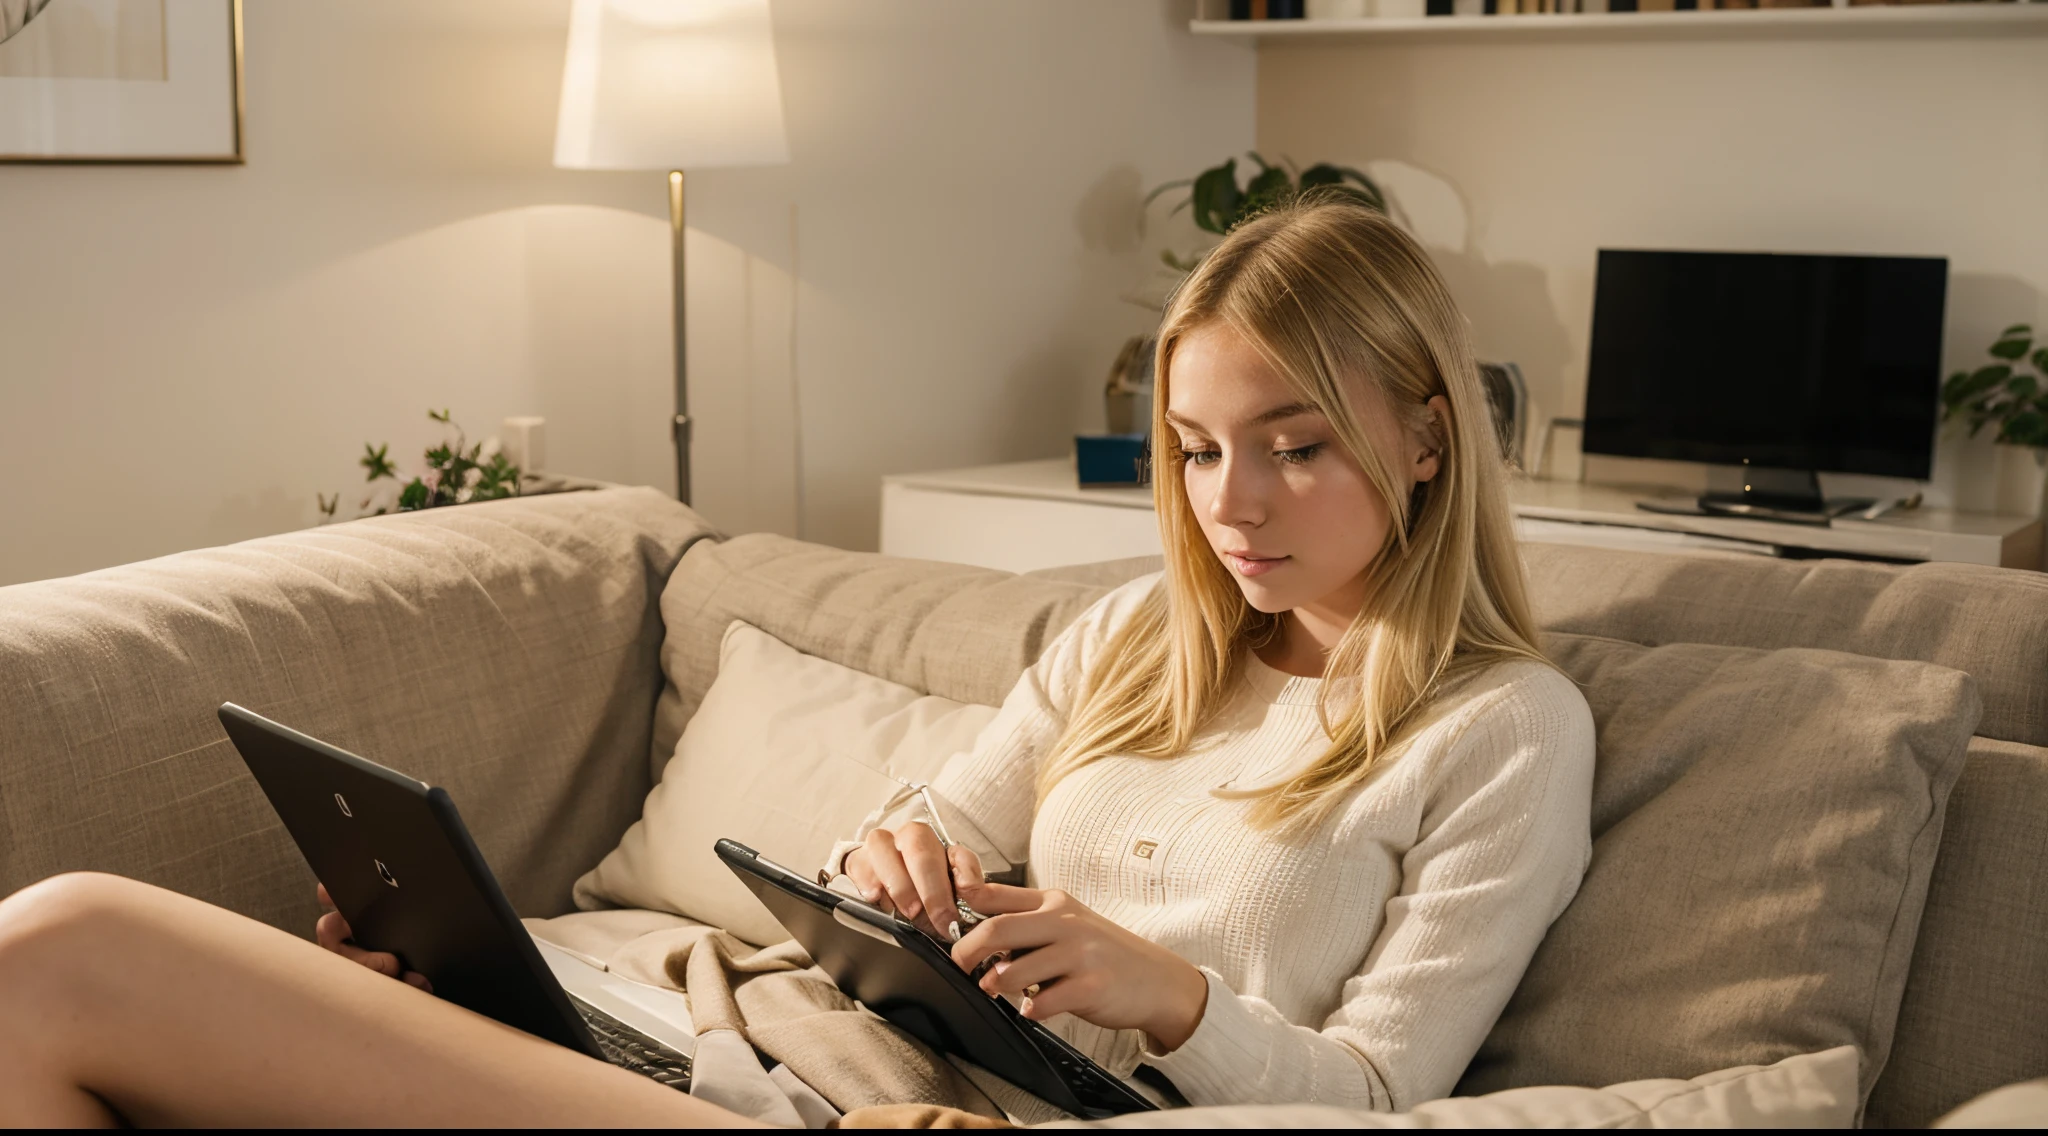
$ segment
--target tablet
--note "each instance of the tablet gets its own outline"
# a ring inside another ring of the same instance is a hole
[[[831,891],[735,841],[722,838],[714,850],[847,995],[934,1049],[959,1055],[1068,1112],[1091,1120],[1158,1107],[1039,1023],[1021,1016],[1007,1000],[987,994],[954,963],[946,948],[912,924],[860,900]]]

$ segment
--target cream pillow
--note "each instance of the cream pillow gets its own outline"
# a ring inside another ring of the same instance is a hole
[[[1477,1128],[1625,1129],[1632,1128],[1845,1128],[1854,1126],[1858,1105],[1859,1052],[1851,1045],[1793,1056],[1767,1066],[1734,1067],[1686,1080],[1666,1079],[1643,1080],[1598,1088],[1548,1086],[1513,1089],[1482,1096],[1448,1098],[1423,1103],[1404,1113],[1372,1113],[1319,1105],[1239,1105],[1132,1114],[1110,1120],[1042,1125],[1051,1128],[1376,1128],[1380,1129]]]
[[[888,775],[915,781],[931,778],[951,755],[970,748],[996,709],[933,696],[806,654],[739,620],[722,637],[718,675],[690,720],[637,821],[598,866],[578,880],[573,894],[580,908],[627,907],[669,912],[718,927],[759,946],[784,941],[789,935],[712,851],[717,838],[731,837],[806,875],[822,864],[836,841],[851,836],[865,818],[900,788]]]

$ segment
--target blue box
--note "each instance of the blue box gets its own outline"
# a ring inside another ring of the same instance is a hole
[[[1147,433],[1131,434],[1077,435],[1075,439],[1076,463],[1079,484],[1083,487],[1133,487],[1149,484]]]

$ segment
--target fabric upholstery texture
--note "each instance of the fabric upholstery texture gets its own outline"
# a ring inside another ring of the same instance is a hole
[[[1984,706],[1979,734],[2043,747],[2048,741],[2048,575],[1962,564],[1925,564],[1905,567],[1837,560],[1785,561],[1748,556],[1680,556],[1532,542],[1523,546],[1533,604],[1544,629],[1621,639],[1651,645],[1692,642],[1764,648],[1795,647],[1828,649],[1882,658],[1923,660],[1963,671],[1977,679]]]
[[[1871,1127],[1915,1127],[1989,1090],[2048,1072],[2048,863],[2048,749],[1974,738],[1962,776],[1952,793],[1890,1060],[1871,1098],[1866,1121]]]
[[[317,913],[310,872],[223,733],[214,710],[228,700],[449,790],[520,911],[544,916],[568,909],[572,880],[617,840],[648,786],[644,757],[658,682],[656,597],[682,550],[711,529],[696,514],[652,490],[632,489],[532,497],[352,522],[0,590],[0,895],[65,869],[114,871],[205,899],[305,935]]]
[[[1050,640],[1108,588],[1092,584],[1021,577],[988,569],[847,552],[765,533],[696,545],[681,561],[662,596],[661,611],[668,630],[660,661],[668,682],[657,711],[649,760],[652,771],[662,768],[715,676],[723,631],[735,619],[742,619],[798,650],[916,690],[961,702],[996,705]]]
[[[1711,1128],[1843,1128],[1853,1125],[1857,1102],[1858,1053],[1846,1046],[1815,1053],[1795,1055],[1770,1065],[1729,1068],[1686,1080],[1646,1079],[1599,1088],[1558,1086],[1527,1087],[1476,1097],[1455,1097],[1424,1103],[1404,1113],[1366,1113],[1320,1105],[1228,1106],[1134,1114],[1103,1121],[1064,1121],[1039,1127],[1109,1129],[1206,1128],[1301,1129],[1318,1128],[1533,1128],[1558,1129]],[[860,1114],[849,1114],[841,1127],[876,1127]]]
[[[1972,1100],[1940,1118],[1930,1127],[1948,1129],[2018,1128],[2031,1129],[2048,1128],[2048,1077],[2002,1087]]]
[[[969,748],[996,709],[929,695],[799,652],[744,622],[734,621],[723,638],[719,671],[637,819],[614,850],[575,885],[576,903],[585,910],[610,906],[669,912],[720,928],[750,943],[763,946],[786,941],[789,935],[712,851],[719,838],[734,838],[803,875],[823,864],[834,846],[902,789],[891,776],[918,783],[930,779],[953,753]]]
[[[2048,850],[2040,829],[2048,811],[2048,751],[1986,743],[1985,738],[2048,746],[2048,575],[1943,563],[1901,567],[1866,563],[1668,555],[1533,543],[1522,546],[1536,615],[1546,629],[1615,637],[1648,644],[1694,641],[1754,647],[1813,646],[1887,658],[1918,659],[1964,670],[1976,678],[1984,709],[1963,778],[1954,793],[1890,1058],[1868,1103],[1870,1124],[1924,1126],[1972,1096],[2048,1068],[2048,929]]]
[[[1559,633],[1545,647],[1585,691],[1599,733],[1591,867],[1574,902],[1553,925],[1505,1012],[1459,1086],[1465,1096],[1541,1084],[1597,1085],[1647,1076],[1688,1075],[1850,1044],[1869,1057],[1860,1087],[1866,1094],[1888,1052],[1949,792],[1960,772],[1979,703],[1969,676],[1949,668],[1810,650],[1769,651],[1691,644],[1658,647]]]

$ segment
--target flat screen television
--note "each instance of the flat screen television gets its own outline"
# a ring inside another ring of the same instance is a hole
[[[1582,446],[1589,453],[1802,471],[1817,490],[1811,472],[1832,471],[1926,479],[1930,474],[1937,419],[1947,268],[1944,258],[1631,250],[1599,251]]]

